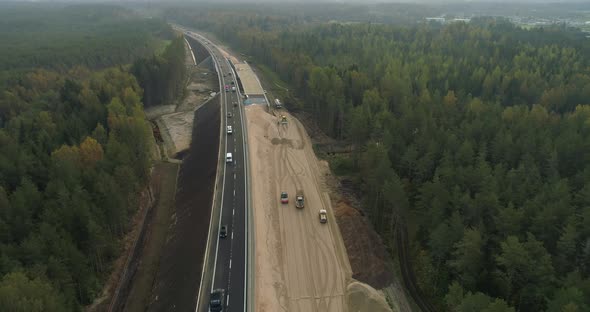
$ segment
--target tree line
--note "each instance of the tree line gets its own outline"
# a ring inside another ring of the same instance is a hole
[[[120,64],[132,63],[136,58],[149,56],[163,45],[168,38],[172,37],[173,31],[162,19],[149,19],[141,17],[130,10],[119,6],[102,4],[88,5],[57,3],[46,4],[34,3],[2,2],[0,6],[0,50],[3,56],[0,60],[0,70],[25,70],[41,67],[54,70],[64,71],[73,66],[84,66],[89,68],[98,69]]]
[[[79,311],[99,296],[106,278],[112,270],[113,260],[120,256],[123,245],[121,239],[130,229],[130,218],[139,207],[140,193],[146,186],[151,164],[152,140],[151,127],[145,119],[141,99],[144,92],[127,65],[140,56],[152,55],[170,36],[170,27],[160,21],[142,19],[124,8],[98,5],[55,5],[2,3],[0,7],[0,96],[0,306],[2,311]],[[164,54],[171,62],[180,57],[176,41]]]
[[[480,18],[468,24],[395,26],[389,25],[335,23],[315,25],[288,23],[289,15],[275,17],[219,10],[205,13],[177,12],[179,18],[199,28],[212,31],[220,38],[272,69],[295,90],[286,104],[308,111],[327,134],[354,145],[352,154],[332,157],[331,164],[336,171],[352,176],[362,192],[363,206],[374,226],[387,244],[394,248],[396,224],[403,221],[408,227],[415,272],[420,287],[438,309],[451,311],[584,311],[590,308],[590,43],[582,32],[562,26],[556,26],[524,30],[500,19]]]
[[[148,58],[140,58],[135,61],[131,69],[132,73],[136,76],[138,81],[144,92],[142,100],[146,107],[155,105],[172,104],[175,100],[183,97],[187,72],[185,62],[185,54],[186,54],[184,37],[179,36],[170,43],[161,55],[154,55]]]
[[[0,197],[0,276],[0,302],[10,311],[53,311],[76,310],[96,297],[104,279],[111,269],[111,262],[120,252],[120,237],[127,232],[129,217],[137,207],[138,191],[145,185],[150,164],[151,128],[144,118],[140,100],[141,89],[132,75],[119,69],[110,69],[93,73],[79,69],[69,76],[47,71],[35,71],[21,77],[19,83],[11,86],[0,95]]]

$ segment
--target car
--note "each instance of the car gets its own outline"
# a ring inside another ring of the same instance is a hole
[[[288,193],[286,192],[281,192],[280,200],[282,204],[287,204],[289,202],[288,197]]]
[[[228,92],[229,92],[229,85],[225,85],[225,91]]]
[[[319,211],[319,215],[320,223],[327,223],[327,214],[326,210],[322,209]]]
[[[227,126],[227,134],[232,134],[233,132],[232,126]]]
[[[226,163],[232,163],[233,161],[233,157],[232,153],[227,153],[226,156]]]
[[[213,312],[222,312],[224,307],[225,297],[225,290],[223,289],[216,289],[211,292],[210,299],[209,309]]]
[[[228,112],[227,115],[228,118],[230,118],[234,115],[230,112]]]
[[[236,87],[234,86],[231,87],[232,91],[232,92],[236,92]]]
[[[220,229],[220,230],[219,234],[221,238],[226,238],[227,236],[228,230],[227,225],[222,225]]]

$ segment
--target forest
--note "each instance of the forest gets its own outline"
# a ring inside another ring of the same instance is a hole
[[[159,19],[146,19],[125,8],[112,5],[91,5],[56,3],[42,5],[33,3],[0,2],[0,50],[2,54],[0,61],[0,70],[30,69],[39,67],[56,70],[65,70],[73,66],[83,66],[94,69],[120,64],[132,63],[137,57],[146,57],[165,45],[172,34],[172,29]]]
[[[187,72],[185,64],[185,46],[184,37],[178,36],[169,44],[161,55],[155,54],[148,58],[140,58],[135,61],[132,66],[131,71],[136,77],[141,87],[144,91],[142,101],[145,107],[156,105],[171,104],[175,100],[182,97],[184,93],[185,80],[187,76]]]
[[[0,8],[0,87],[0,306],[2,311],[79,311],[98,297],[115,260],[122,252],[122,237],[130,230],[130,218],[138,209],[141,191],[145,188],[149,174],[153,140],[149,123],[145,119],[141,99],[144,93],[137,80],[130,70],[130,64],[138,58],[152,55],[173,39],[170,27],[162,21],[144,19],[123,8],[105,5],[19,4],[1,3]]]
[[[331,166],[336,173],[352,177],[358,186],[365,212],[395,256],[395,238],[402,224],[407,229],[414,272],[423,295],[440,311],[588,311],[590,307],[590,42],[582,32],[561,25],[525,30],[498,18],[477,18],[468,23],[395,25],[360,23],[301,23],[296,16],[273,12],[266,14],[211,9],[207,10],[168,10],[165,15],[195,28],[213,32],[217,37],[250,57],[250,61],[269,67],[290,85],[285,102],[290,109],[308,111],[327,135],[353,146],[353,152],[330,157]]]

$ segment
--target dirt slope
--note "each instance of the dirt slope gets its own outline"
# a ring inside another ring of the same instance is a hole
[[[383,296],[373,288],[366,284],[359,282],[353,282],[347,286],[347,295],[349,308],[349,312],[390,312],[392,311]]]
[[[280,125],[277,118],[265,112],[263,106],[253,105],[246,108],[251,169],[256,248],[256,311],[300,311],[304,312],[321,311],[347,311],[346,287],[351,280],[351,269],[338,227],[333,215],[328,195],[320,187],[318,162],[313,152],[310,140],[301,124],[289,116],[289,125]],[[306,202],[304,209],[296,209],[293,202],[296,190],[304,190]],[[320,209],[328,209],[328,224],[319,224],[318,213]],[[279,200],[280,191],[288,191],[290,200],[289,204],[281,204]]]

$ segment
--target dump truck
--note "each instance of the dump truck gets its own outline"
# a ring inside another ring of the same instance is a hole
[[[281,124],[286,124],[288,123],[287,118],[285,115],[281,115],[281,119],[280,120]]]
[[[327,221],[327,211],[323,209],[322,209],[319,211],[319,215],[320,223],[326,223]]]
[[[296,200],[295,203],[296,208],[304,208],[304,196],[302,191],[300,190],[298,190],[295,199]]]

